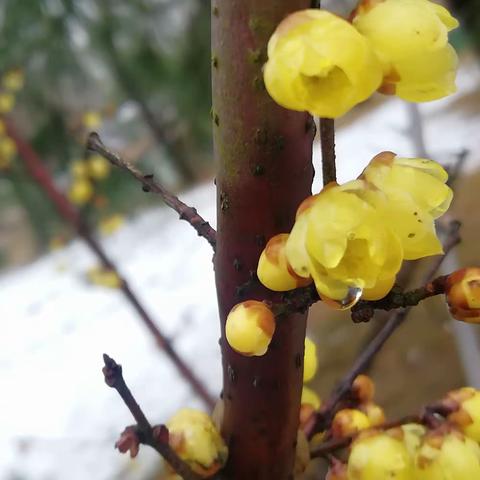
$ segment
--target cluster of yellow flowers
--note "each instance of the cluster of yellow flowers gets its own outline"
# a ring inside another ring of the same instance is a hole
[[[458,23],[445,8],[428,0],[362,0],[348,21],[324,10],[307,9],[293,13],[280,24],[268,43],[268,59],[264,71],[265,85],[272,98],[279,104],[289,109],[308,112],[323,117],[335,118],[344,114],[357,104],[367,99],[376,91],[397,96],[408,101],[421,102],[442,98],[454,92],[457,63],[456,53],[448,41],[448,32],[456,28]]]
[[[411,260],[442,253],[442,247],[436,235],[434,220],[447,210],[452,199],[452,191],[446,184],[448,175],[440,165],[430,160],[401,158],[390,152],[383,152],[373,159],[358,179],[342,185],[329,184],[318,194],[306,199],[298,209],[295,223],[291,233],[275,237],[267,245],[259,261],[257,273],[260,280],[266,287],[276,291],[286,291],[313,280],[320,296],[328,303],[339,308],[349,308],[361,298],[371,300],[383,298],[391,289],[403,260]]]
[[[341,435],[357,435],[350,448],[347,464],[336,465],[326,478],[330,480],[373,480],[389,478],[400,480],[476,479],[480,477],[480,391],[467,387],[449,393],[442,403],[452,412],[439,427],[428,429],[422,424],[410,423],[384,431],[374,425],[366,426],[368,422],[357,414],[349,416],[356,419],[348,421]]]
[[[17,92],[22,89],[24,82],[24,77],[23,72],[19,69],[12,69],[4,74],[1,79],[0,100],[0,116],[10,113],[13,109],[15,105],[15,100]],[[7,134],[5,124],[0,119],[0,171],[5,170],[9,168],[13,159],[17,152],[16,146],[14,142]]]
[[[93,200],[95,195],[94,182],[103,180],[109,176],[111,168],[109,162],[101,156],[97,154],[93,154],[83,159],[77,159],[72,161],[70,168],[72,180],[68,193],[69,199],[75,204],[81,206],[86,204]],[[100,127],[102,122],[102,118],[99,112],[93,111],[87,111],[82,117],[82,125],[87,130],[91,130]]]
[[[169,432],[169,443],[182,460],[184,460],[191,468],[196,473],[204,479],[213,475],[225,465],[228,455],[228,449],[212,420],[207,414],[197,410],[189,409],[186,408],[179,411],[171,418],[167,424]]]

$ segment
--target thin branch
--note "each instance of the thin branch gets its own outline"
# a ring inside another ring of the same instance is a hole
[[[28,172],[52,202],[60,215],[64,220],[75,228],[78,234],[102,263],[104,267],[116,274],[120,280],[120,290],[124,295],[154,338],[160,349],[165,353],[199,397],[203,400],[209,408],[213,408],[215,401],[202,383],[174,349],[170,341],[162,332],[153,320],[127,282],[119,273],[116,266],[106,253],[101,245],[95,238],[93,233],[88,225],[62,192],[56,187],[48,171],[37,154],[27,142],[22,139],[11,122],[6,122],[7,133],[15,143],[20,157],[23,161]]]
[[[149,446],[155,449],[184,480],[199,480],[202,478],[191,470],[189,466],[182,460],[170,446],[168,442],[168,430],[163,426],[153,428],[125,382],[122,372],[122,367],[106,354],[104,354],[104,365],[103,372],[106,384],[110,387],[116,390],[128,408],[137,423],[138,442]],[[129,435],[136,434],[131,429],[127,429]]]
[[[185,204],[174,195],[165,189],[161,184],[154,180],[153,175],[145,175],[132,165],[120,158],[120,156],[106,148],[102,141],[97,133],[93,132],[89,136],[87,142],[87,148],[101,155],[109,161],[115,166],[127,172],[141,183],[142,187],[145,192],[152,192],[161,196],[163,200],[167,205],[178,213],[181,219],[186,221],[197,231],[198,235],[207,240],[214,250],[216,243],[216,231],[212,228],[208,222],[199,215],[196,209]]]
[[[381,349],[394,332],[402,325],[412,308],[412,305],[403,310],[395,313],[391,316],[385,325],[376,336],[359,356],[348,373],[343,378],[334,390],[332,394],[318,413],[316,421],[310,434],[325,430],[332,418],[340,401],[346,397],[351,390],[353,382],[358,375],[364,372],[372,360]],[[445,255],[436,259],[430,270],[425,277],[425,283],[428,283],[439,269],[447,255],[460,241],[459,230],[459,222],[453,221],[450,225],[450,229],[448,237],[444,246]]]
[[[336,182],[336,166],[335,143],[335,125],[333,119],[325,118],[320,118],[320,135],[322,159],[323,184],[326,185],[331,182]]]

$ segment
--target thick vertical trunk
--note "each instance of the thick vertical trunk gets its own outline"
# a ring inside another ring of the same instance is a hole
[[[222,345],[224,378],[223,396],[225,403],[223,433],[229,444],[230,452],[226,473],[229,479],[242,480],[287,480],[292,474],[302,381],[304,340],[306,316],[299,314],[280,319],[269,352],[263,357],[245,358],[231,350],[224,337],[225,320],[232,306],[245,299],[276,300],[279,296],[254,283],[241,297],[238,287],[248,281],[266,241],[275,234],[290,231],[297,206],[310,192],[313,170],[311,160],[314,125],[308,114],[286,111],[274,104],[265,90],[262,78],[262,66],[266,58],[266,43],[276,25],[289,13],[309,6],[311,0],[212,0],[212,48],[214,145],[217,171],[217,200],[218,232],[215,265],[220,315],[222,324]]]

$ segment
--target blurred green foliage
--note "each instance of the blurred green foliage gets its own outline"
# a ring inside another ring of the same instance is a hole
[[[25,74],[25,85],[17,98],[17,106],[10,116],[55,176],[58,185],[66,190],[70,181],[69,164],[84,155],[85,128],[81,126],[82,114],[93,110],[101,112],[104,120],[100,132],[107,144],[112,141],[125,147],[149,138],[153,147],[138,149],[147,169],[154,171],[172,188],[190,183],[210,170],[211,145],[210,120],[210,2],[203,0],[37,0],[33,1],[3,0],[0,14],[0,74],[19,67]],[[39,189],[26,174],[18,158],[10,169],[0,173],[0,203],[3,208],[20,203],[27,213],[42,245],[61,228],[61,223]],[[89,211],[93,219],[114,211],[128,212],[150,201],[132,181],[124,175],[114,171],[108,179],[99,183],[100,194],[108,200],[108,205],[101,213]]]

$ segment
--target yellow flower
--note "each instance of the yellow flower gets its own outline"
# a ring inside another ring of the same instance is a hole
[[[448,397],[458,402],[458,409],[456,410],[448,416],[448,420],[453,424],[467,436],[477,442],[480,442],[480,391],[474,389],[469,387],[466,387],[450,393]]]
[[[454,272],[449,275],[447,280],[445,292],[451,315],[456,319],[462,321],[469,323],[480,323],[480,267],[469,267]]]
[[[362,430],[370,428],[372,425],[371,421],[365,413],[356,409],[342,409],[336,413],[333,419],[331,427],[331,432],[333,437],[338,438],[355,435]]]
[[[359,7],[352,23],[370,42],[383,65],[385,77],[383,89],[384,93],[392,93],[406,100],[417,102],[431,101],[446,96],[456,91],[455,80],[457,65],[457,54],[448,42],[448,32],[458,27],[458,21],[443,7],[428,0],[383,0],[378,1],[364,0]]]
[[[3,76],[2,80],[2,84],[5,89],[12,92],[16,92],[22,88],[24,84],[24,75],[21,69],[15,69],[9,71]]]
[[[263,356],[267,351],[275,330],[275,318],[271,310],[262,302],[250,300],[241,303],[233,307],[228,316],[226,322],[226,337],[229,344],[234,350],[243,355],[248,356]]]
[[[117,289],[121,287],[122,282],[120,278],[115,271],[108,269],[104,267],[95,267],[87,270],[87,278],[91,284],[113,289]]]
[[[442,246],[436,234],[434,220],[443,214],[449,208],[453,195],[452,191],[445,183],[448,178],[446,171],[437,163],[430,160],[417,158],[412,159],[397,157],[392,152],[384,152],[373,158],[369,165],[362,174],[362,178],[375,187],[366,191],[364,197],[375,207],[384,223],[394,230],[402,244],[405,259],[412,260],[443,253]]]
[[[206,413],[191,409],[182,409],[175,414],[169,421],[167,425],[169,432],[169,443],[179,456],[183,460],[198,474],[202,477],[208,477],[213,475],[221,468],[225,465],[228,455],[228,449],[210,417]]]
[[[458,432],[454,431],[445,434],[434,431],[426,435],[425,439],[418,452],[415,461],[415,479],[420,480],[455,479],[467,480],[480,478],[480,448],[478,444],[469,438],[464,436]]]
[[[408,423],[410,424],[405,424],[400,427],[402,431],[403,435],[403,442],[412,458],[416,455],[422,443],[422,440],[427,431],[427,429],[423,425],[412,423]]]
[[[85,128],[90,129],[94,129],[100,127],[100,126],[102,122],[102,118],[100,113],[96,111],[88,111],[83,114],[82,118],[82,122]]]
[[[12,111],[15,105],[15,96],[10,93],[0,93],[0,114],[6,114]]]
[[[100,232],[104,235],[110,235],[116,231],[125,223],[125,219],[123,215],[118,214],[114,214],[110,216],[102,219],[101,219],[99,224],[99,228]]]
[[[386,433],[374,433],[374,434],[362,437],[361,436],[352,444],[351,451],[348,461],[348,479],[363,480],[378,480],[382,479],[411,480],[413,478],[413,468],[412,461],[405,446],[402,442]]]
[[[257,273],[258,278],[262,284],[271,290],[276,291],[288,291],[311,283],[311,278],[306,279],[298,276],[288,263],[285,252],[285,247],[289,234],[280,234],[271,238],[262,253],[258,264]]]
[[[312,406],[314,410],[318,410],[321,406],[322,402],[319,396],[313,390],[309,388],[304,386],[302,390],[301,401],[301,405],[308,405]]]
[[[391,279],[396,275],[401,265],[403,254],[400,242],[390,229],[383,224],[376,210],[358,194],[358,189],[363,187],[362,182],[356,181],[340,186],[328,186],[310,202],[310,206],[298,214],[295,226],[289,238],[294,245],[289,249],[287,244],[287,257],[294,270],[308,271],[313,278],[317,289],[322,298],[332,299],[347,307],[352,306],[360,297],[363,290],[367,288],[367,299],[369,289],[375,289],[377,295],[383,296],[387,293],[391,282],[384,282],[385,278]],[[377,285],[382,285],[384,290],[380,291]]]
[[[94,194],[94,190],[92,184],[88,180],[76,179],[72,184],[68,192],[68,197],[74,204],[79,205],[83,205],[90,201]]]
[[[368,402],[360,405],[359,408],[367,417],[372,427],[375,427],[383,425],[385,423],[386,419],[385,413],[382,407],[372,402]]]
[[[314,342],[307,337],[305,339],[304,364],[303,381],[306,382],[310,381],[314,377],[317,370],[318,365],[317,352],[317,348]]]
[[[289,109],[309,112],[318,116],[334,118],[341,116],[357,104],[365,100],[380,86],[382,78],[382,68],[366,39],[355,30],[350,23],[327,11],[310,9],[296,12],[286,18],[278,27],[268,43],[268,60],[264,72],[265,85],[269,93],[277,103]]]
[[[98,180],[105,179],[109,175],[110,171],[110,163],[106,159],[99,155],[93,155],[88,158],[87,163],[88,173],[91,178]]]

